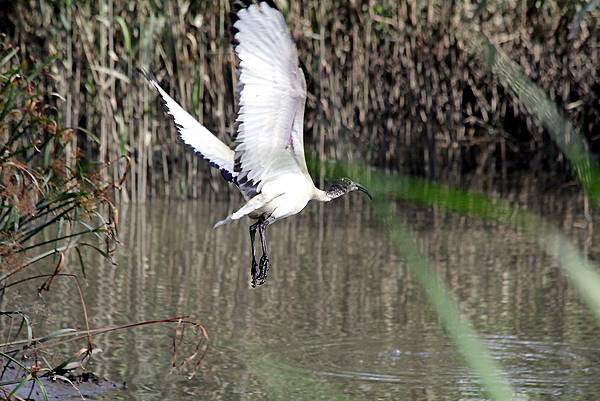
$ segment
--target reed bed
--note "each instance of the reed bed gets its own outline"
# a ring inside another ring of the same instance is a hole
[[[109,260],[115,245],[117,229],[117,210],[112,200],[112,193],[125,178],[114,181],[101,179],[107,164],[90,162],[81,158],[73,141],[76,135],[72,129],[63,127],[60,122],[60,109],[55,106],[56,93],[45,89],[52,84],[47,71],[53,60],[36,60],[30,57],[22,57],[19,49],[2,42],[0,46],[0,299],[1,342],[0,347],[0,390],[3,399],[13,399],[17,392],[30,381],[40,388],[44,399],[49,399],[39,378],[50,372],[59,374],[68,363],[90,358],[93,351],[86,307],[77,271],[66,263],[68,255],[78,255],[81,271],[84,277],[86,268],[81,255],[82,248],[92,248]],[[87,329],[80,336],[88,340],[86,348],[74,359],[52,368],[40,361],[38,350],[43,347],[38,345],[77,332],[72,329],[60,330],[40,339],[34,339],[34,322],[14,304],[16,288],[22,288],[24,283],[33,282],[39,285],[37,292],[40,296],[55,286],[54,281],[67,281],[77,293],[71,302],[80,303]],[[8,390],[4,385],[14,385]]]
[[[83,159],[74,143],[76,136],[72,129],[63,127],[60,122],[61,110],[55,107],[54,98],[60,97],[53,92],[45,92],[44,79],[48,79],[48,66],[52,64],[52,59],[42,62],[27,58],[22,58],[18,48],[0,44],[0,166],[0,276],[0,301],[7,289],[7,282],[43,260],[53,259],[56,266],[55,273],[59,273],[63,267],[65,255],[70,252],[80,252],[81,247],[91,247],[110,259],[117,235],[118,210],[112,200],[114,193],[125,179],[124,175],[115,181],[101,179],[110,164],[93,162]],[[51,239],[44,237],[50,232]]]
[[[207,332],[201,324],[183,316],[94,328],[90,326],[82,282],[91,267],[84,260],[83,254],[99,255],[110,264],[117,242],[119,214],[113,197],[122,188],[130,164],[127,156],[104,162],[92,162],[82,155],[76,140],[83,138],[92,142],[97,140],[93,133],[84,130],[79,136],[74,129],[62,125],[61,120],[64,110],[60,95],[53,90],[55,82],[49,72],[56,62],[52,59],[38,60],[24,55],[19,49],[0,41],[0,399],[31,399],[34,390],[40,392],[40,399],[49,400],[47,389],[57,379],[73,384],[66,376],[86,366],[88,362],[99,350],[93,343],[97,335],[151,325],[174,325],[176,332],[173,339],[173,367],[184,367],[189,370],[196,369],[206,350]],[[60,300],[61,308],[70,304],[78,306],[83,329],[61,328],[45,334],[39,333],[39,321],[31,317],[28,305],[17,300],[24,294],[42,296],[62,284],[68,284],[68,295]],[[194,355],[180,362],[184,342],[183,326],[191,326],[195,332]],[[79,345],[77,352],[66,358],[59,348],[67,343]],[[118,166],[121,175],[112,179],[110,166]]]
[[[568,171],[568,165],[542,125],[488,72],[480,55],[469,44],[470,34],[482,34],[507,54],[566,114],[572,125],[579,127],[594,154],[600,150],[596,136],[600,121],[600,102],[598,9],[577,1],[451,3],[439,1],[363,1],[305,0],[295,2],[279,1],[296,40],[309,88],[305,137],[307,150],[322,159],[358,159],[385,169],[456,182],[466,173],[487,173],[503,177],[524,170],[549,173]],[[220,187],[219,180],[205,180],[207,167],[176,140],[172,124],[163,115],[151,91],[134,71],[136,67],[148,68],[204,125],[228,142],[234,117],[233,86],[235,79],[229,33],[230,0],[154,2],[19,0],[0,13],[0,20],[9,41],[32,57],[55,56],[59,61],[53,71],[66,111],[61,117],[66,127],[82,127],[75,144],[89,159],[106,161],[130,154],[134,162],[121,197],[140,201],[159,195],[197,197],[205,185]],[[98,142],[87,141],[81,131],[98,132]],[[123,167],[115,164],[107,174],[115,178],[121,175]]]

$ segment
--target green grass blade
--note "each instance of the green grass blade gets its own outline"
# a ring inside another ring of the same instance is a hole
[[[18,49],[13,49],[0,60],[0,68],[1,68],[6,64],[18,53]]]
[[[353,177],[364,184],[378,197],[403,199],[431,206],[436,206],[450,211],[496,221],[524,231],[533,238],[546,253],[556,259],[567,276],[600,323],[600,272],[597,266],[589,261],[577,248],[573,246],[560,230],[540,217],[522,208],[515,207],[507,201],[500,199],[493,199],[479,193],[465,191],[412,178],[386,175],[366,170],[359,170],[353,167]],[[335,175],[342,174],[345,169],[342,165],[338,165],[333,171]]]
[[[43,399],[45,401],[49,401],[49,396],[47,391],[44,385],[39,378],[35,377],[34,378],[34,379],[39,388],[41,393],[42,393]]]
[[[472,41],[472,51],[480,56],[488,68],[504,87],[508,89],[533,116],[539,120],[549,133],[553,140],[568,160],[573,170],[576,174],[584,189],[591,197],[597,208],[600,209],[600,168],[588,151],[588,147],[583,137],[577,129],[572,125],[546,93],[527,77],[518,64],[514,62],[503,52],[479,34]]]
[[[390,237],[396,245],[397,251],[406,258],[406,264],[423,289],[429,301],[433,306],[443,326],[470,368],[479,376],[481,385],[485,388],[491,399],[498,401],[507,401],[512,400],[513,390],[500,366],[495,361],[467,319],[461,316],[459,309],[451,299],[445,287],[435,275],[427,260],[419,251],[411,233],[401,225],[397,223],[397,219],[390,213],[383,212],[385,206],[381,201],[377,208],[379,215],[385,223]]]
[[[133,51],[130,33],[127,23],[123,17],[121,16],[117,16],[116,15],[115,20],[117,22],[121,29],[123,36],[123,42],[124,46],[127,51],[129,57],[131,58],[133,55]]]
[[[354,165],[337,164],[325,166],[328,170],[327,176],[332,177],[351,176],[370,190],[377,200],[401,199],[441,208],[445,210],[499,222],[523,231],[535,239],[543,250],[557,261],[567,277],[600,323],[600,272],[566,237],[560,230],[537,215],[501,199],[493,199],[480,193],[471,192],[412,178],[388,175]],[[458,310],[446,295],[445,289],[439,282],[429,267],[426,259],[418,253],[416,245],[406,230],[394,223],[393,216],[382,212],[386,207],[381,200],[375,208],[385,222],[391,237],[407,259],[408,265],[423,288],[441,320],[469,365],[482,378],[482,383],[494,399],[510,399],[511,393],[510,386],[502,379],[496,381],[495,376],[501,377],[499,368],[490,357],[468,322],[461,320]],[[310,158],[312,168],[318,165]]]
[[[14,388],[8,395],[6,399],[9,400],[11,400],[13,396],[15,396],[18,390],[31,380],[32,380],[33,376],[30,374],[26,375],[28,376],[23,377],[23,378],[19,383],[18,385],[14,387]]]

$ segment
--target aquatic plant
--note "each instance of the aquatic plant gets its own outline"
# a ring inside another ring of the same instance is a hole
[[[60,96],[46,90],[41,83],[45,81],[52,82],[52,77],[47,71],[52,59],[44,63],[22,57],[18,49],[4,43],[0,43],[0,186],[0,261],[3,267],[0,277],[0,285],[6,287],[8,279],[43,260],[52,258],[56,264],[55,272],[59,273],[63,267],[65,256],[71,249],[78,254],[83,246],[94,248],[105,257],[110,258],[117,234],[118,211],[112,200],[113,191],[119,188],[124,178],[120,177],[116,180],[106,180],[102,172],[109,163],[97,163],[83,158],[75,140],[76,134],[73,128],[62,126],[60,122]],[[87,241],[91,234],[103,242],[102,249],[93,241]],[[85,134],[89,140],[94,140],[93,134]],[[82,259],[81,270],[86,271]]]
[[[49,89],[55,81],[50,71],[55,62],[52,58],[42,62],[22,55],[19,49],[0,41],[0,301],[6,310],[0,310],[0,336],[0,389],[3,399],[17,399],[28,383],[32,383],[29,394],[37,387],[45,400],[49,399],[44,384],[51,377],[69,382],[65,373],[84,367],[98,349],[93,346],[93,337],[102,334],[156,324],[173,324],[175,328],[173,365],[181,366],[175,357],[182,341],[182,325],[195,327],[193,355],[183,358],[188,369],[195,369],[206,351],[207,332],[202,325],[184,316],[98,328],[90,328],[85,298],[80,280],[90,268],[84,261],[83,250],[90,249],[110,262],[118,239],[118,209],[113,200],[113,194],[121,189],[129,167],[129,157],[107,162],[94,162],[85,157],[78,145],[78,140],[96,141],[94,134],[61,125],[61,112],[64,108],[64,98]],[[37,323],[24,312],[19,311],[14,299],[18,289],[31,282],[40,283],[37,291],[39,295],[51,290],[54,281],[64,281],[77,291],[75,296],[62,301],[80,305],[85,329],[63,328],[41,336],[34,329]],[[49,351],[71,342],[86,344],[73,355],[54,364],[50,362]],[[124,175],[113,178],[106,173],[111,163],[122,164]]]
[[[83,160],[74,140],[76,135],[73,129],[63,127],[60,121],[60,96],[44,89],[53,83],[49,72],[53,59],[43,62],[22,56],[18,49],[3,41],[0,45],[0,300],[9,308],[15,308],[11,301],[14,288],[32,279],[40,282],[39,293],[50,290],[53,281],[67,279],[76,286],[87,325],[87,312],[77,275],[66,272],[65,265],[71,254],[77,255],[83,276],[86,268],[80,253],[83,247],[92,248],[105,257],[110,259],[116,240],[118,212],[112,201],[112,193],[121,183],[103,179],[100,171],[107,166]],[[17,385],[7,399],[23,385],[32,380],[40,384],[41,373],[37,360],[32,366],[22,358],[35,352],[32,324],[27,315],[16,310],[0,311],[0,318],[7,323],[3,328],[5,343],[1,345],[2,379],[9,368],[22,368],[24,373],[17,380]],[[16,344],[13,340],[26,333],[26,347],[7,349]],[[93,349],[89,335],[86,356],[90,357]],[[61,337],[58,332],[46,339]],[[48,272],[51,263],[55,268]]]

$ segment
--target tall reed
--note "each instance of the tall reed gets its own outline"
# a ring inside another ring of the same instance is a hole
[[[600,149],[595,135],[600,123],[597,67],[599,56],[598,8],[584,6],[584,2],[523,2],[514,0],[471,3],[428,2],[304,0],[295,2],[279,1],[298,45],[309,88],[306,124],[306,150],[318,153],[321,159],[360,159],[378,167],[455,182],[465,173],[507,174],[528,169],[540,172],[563,172],[569,169],[557,148],[551,145],[546,129],[487,72],[479,57],[469,52],[469,32],[480,32],[519,64],[527,76],[539,85],[582,132],[594,154]],[[180,102],[222,139],[228,141],[234,116],[233,94],[234,70],[228,30],[231,1],[176,1],[159,4],[149,2],[19,0],[0,14],[7,40],[33,56],[55,55],[60,61],[53,70],[67,106],[63,124],[99,133],[97,144],[79,136],[71,146],[80,147],[88,158],[103,161],[130,154],[134,161],[123,198],[141,201],[156,195],[198,196],[205,185],[226,188],[217,180],[202,180],[208,168],[176,140],[172,124],[164,117],[153,95],[135,73],[135,66],[148,67]],[[122,166],[114,165],[107,174],[115,178],[122,174]]]
[[[58,96],[43,90],[44,82],[51,85],[47,70],[53,61],[39,62],[22,56],[18,48],[0,44],[0,174],[0,262],[3,268],[0,272],[0,286],[5,287],[9,278],[26,269],[43,259],[54,257],[58,262],[57,273],[67,251],[84,246],[96,248],[108,258],[116,237],[117,211],[112,200],[113,190],[118,189],[123,177],[116,181],[102,179],[108,165],[85,160],[77,151],[75,131],[60,124],[61,109],[57,108],[55,100]],[[105,242],[103,251],[92,243],[80,241],[94,235]],[[53,232],[50,239],[41,236],[49,231]],[[115,164],[128,165],[116,159]]]
[[[0,334],[5,342],[0,345],[0,390],[7,399],[13,399],[19,389],[30,381],[38,385],[47,401],[48,397],[39,379],[44,371],[37,362],[36,346],[33,336],[35,324],[14,304],[15,288],[29,281],[39,282],[38,295],[50,290],[53,282],[65,280],[75,284],[87,327],[87,311],[78,278],[66,261],[69,254],[85,275],[85,267],[81,254],[81,248],[92,248],[105,257],[110,258],[116,239],[117,210],[112,201],[113,191],[118,188],[123,178],[117,181],[102,179],[106,165],[82,159],[74,143],[76,136],[72,129],[63,127],[60,121],[62,109],[56,106],[57,94],[44,89],[53,85],[47,70],[54,60],[39,61],[22,55],[18,48],[0,42],[0,302],[3,306],[0,312],[1,327]],[[14,349],[6,349],[15,345],[12,340],[19,336],[27,338],[22,344]],[[88,346],[85,353],[88,359],[92,352],[91,338],[88,333]],[[11,376],[7,381],[15,386],[10,392],[5,391],[6,375]],[[35,363],[29,362],[33,354]]]

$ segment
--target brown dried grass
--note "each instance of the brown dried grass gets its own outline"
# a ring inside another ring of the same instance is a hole
[[[477,54],[470,53],[466,42],[471,32],[481,32],[508,55],[565,111],[568,118],[587,137],[592,151],[600,151],[596,134],[600,121],[600,101],[598,9],[583,10],[584,2],[557,2],[487,1],[480,4],[467,2],[367,0],[280,2],[297,43],[309,85],[305,138],[307,150],[323,158],[360,159],[378,167],[455,182],[466,173],[509,175],[526,170],[555,173],[569,169],[540,123],[487,72]],[[99,135],[97,143],[78,136],[71,146],[82,148],[89,158],[105,162],[130,153],[134,160],[123,197],[140,201],[156,195],[198,196],[204,185],[221,186],[220,180],[202,180],[208,168],[176,140],[172,124],[162,115],[153,94],[134,72],[137,65],[149,68],[180,102],[219,137],[228,140],[234,118],[232,55],[228,31],[230,0],[165,2],[161,7],[152,2],[81,1],[75,2],[21,0],[0,17],[11,41],[33,56],[54,55],[61,61],[53,72],[65,101],[62,120],[67,127],[82,127]],[[122,166],[114,165],[108,174],[115,178],[122,175]]]

